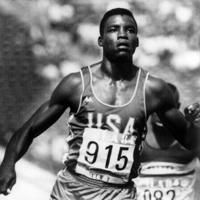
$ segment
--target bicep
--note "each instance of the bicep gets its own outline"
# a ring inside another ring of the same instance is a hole
[[[35,135],[39,135],[57,121],[58,119],[64,112],[68,107],[71,107],[71,104],[69,102],[70,93],[68,85],[68,79],[64,79],[55,89],[53,92],[49,101],[44,103],[35,113],[33,117],[33,122],[31,125],[31,130],[34,136]]]
[[[187,127],[187,122],[182,112],[178,109],[176,104],[177,104],[175,100],[174,95],[168,86],[168,85],[165,84],[163,88],[162,96],[161,94],[160,96],[161,100],[160,102],[160,106],[157,112],[157,113],[164,125],[170,129],[176,135],[181,132],[184,133]]]
[[[48,128],[54,123],[55,123],[58,119],[64,112],[67,108],[70,108],[70,110],[74,109],[75,110],[74,108],[78,107],[79,102],[79,98],[81,91],[79,86],[81,80],[79,74],[73,74],[64,78],[55,89],[48,103],[45,103],[36,113],[34,117],[34,123],[32,123],[32,131],[34,135],[38,135],[39,134]]]
[[[74,73],[64,78],[56,88],[53,93],[50,100],[49,105],[51,106],[54,104],[59,104],[60,106],[64,106],[65,108],[69,107],[71,112],[76,112],[79,106],[82,92],[83,90],[82,84],[82,80],[80,74],[81,73]]]
[[[59,118],[64,112],[66,108],[63,105],[59,104],[51,104],[50,106],[49,102],[46,102],[38,109],[32,117],[31,120],[31,133],[35,136],[39,135],[40,134],[47,129],[59,119]]]
[[[68,106],[69,93],[68,90],[68,79],[66,78],[60,82],[53,92],[49,101],[44,103],[35,113],[32,118],[33,118],[33,123],[31,124],[32,132],[37,135],[48,128],[54,123],[57,121],[60,116],[61,116]]]

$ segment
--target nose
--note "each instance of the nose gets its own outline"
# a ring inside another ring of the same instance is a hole
[[[128,38],[127,33],[124,29],[125,28],[120,28],[118,34],[118,39],[120,39],[123,38],[121,39]]]

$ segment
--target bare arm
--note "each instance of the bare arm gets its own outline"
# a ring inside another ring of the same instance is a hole
[[[12,187],[16,183],[15,163],[25,154],[35,137],[36,137],[42,133],[54,123],[55,123],[69,106],[72,111],[78,107],[80,92],[81,91],[79,86],[80,80],[79,75],[75,74],[77,75],[72,75],[64,79],[58,86],[53,93],[50,101],[43,103],[38,109],[23,126],[16,131],[6,147],[6,151],[2,163],[0,167],[0,193],[8,194],[7,189]]]
[[[25,122],[23,126],[16,131],[11,139],[7,145],[5,155],[2,164],[9,165],[14,165],[16,161],[20,159],[26,152],[31,144],[34,138],[41,134],[44,131],[54,123],[62,114],[65,110],[64,106],[59,105],[55,105],[49,106],[49,102],[45,102],[45,103],[41,105],[38,109],[31,117],[27,122]]]
[[[24,155],[30,145],[35,137],[36,137],[42,133],[58,120],[59,118],[68,107],[71,109],[75,109],[78,107],[80,92],[80,78],[79,74],[74,74],[65,78],[57,87],[53,93],[51,97],[50,101],[46,102],[38,108],[38,109],[23,126],[16,131],[13,136],[9,142],[7,146],[6,151],[4,158],[3,163],[11,163],[13,164]]]
[[[26,153],[34,138],[40,134],[59,118],[59,116],[65,111],[64,107],[58,105],[54,105],[50,107],[49,106],[49,102],[46,102],[40,107],[24,125],[16,131],[11,139],[7,145],[4,157],[0,167],[0,193],[2,193],[6,195],[10,192],[7,190],[12,188],[16,181],[15,163]]]
[[[167,84],[159,79],[158,79],[153,78],[148,81],[147,92],[146,91],[147,99],[147,108],[149,115],[153,111],[157,113],[160,119],[164,125],[173,135],[182,145],[191,150],[198,151],[200,142],[200,127],[196,126],[197,125],[185,119],[185,116],[176,108],[176,104],[174,100],[174,97],[172,93]]]

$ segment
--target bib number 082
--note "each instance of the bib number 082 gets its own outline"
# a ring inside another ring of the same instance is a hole
[[[160,190],[151,191],[148,189],[147,188],[144,192],[143,197],[144,200],[165,200],[166,198],[170,200],[175,200],[175,191],[173,190],[168,190],[164,192]]]

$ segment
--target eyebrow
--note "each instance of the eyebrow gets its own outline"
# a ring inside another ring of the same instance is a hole
[[[133,24],[125,24],[124,26],[128,27],[132,27],[136,28],[137,27]],[[116,23],[112,23],[114,24],[107,25],[107,27],[116,26],[120,26],[120,24]]]
[[[127,28],[132,28],[137,31],[137,27],[133,24],[127,24],[129,25],[124,25],[126,29]],[[121,24],[113,24],[109,25],[106,26],[108,30],[108,28],[116,27],[116,28],[121,26],[119,25]]]

